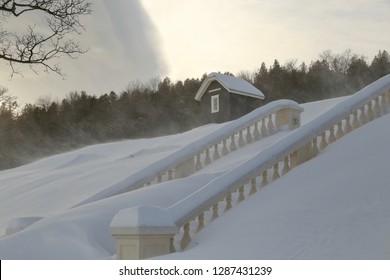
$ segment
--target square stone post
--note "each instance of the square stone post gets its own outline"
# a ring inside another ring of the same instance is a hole
[[[286,129],[290,130],[295,129],[301,126],[301,114],[304,110],[303,108],[299,108],[299,107],[295,108],[287,107],[280,110],[276,113],[276,126],[281,130]]]
[[[114,217],[110,226],[110,232],[116,240],[117,252],[117,259],[128,260],[145,259],[174,252],[173,243],[173,237],[179,231],[174,223],[171,216],[166,210],[159,207],[140,206],[133,208],[125,209],[118,212]]]

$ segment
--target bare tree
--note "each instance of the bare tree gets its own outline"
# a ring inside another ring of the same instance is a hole
[[[10,112],[14,112],[18,106],[17,102],[16,101],[16,97],[11,95],[8,93],[8,89],[0,86],[0,115],[2,115],[5,111]]]
[[[237,77],[241,78],[242,79],[247,81],[248,82],[253,84],[254,82],[254,73],[249,72],[251,71],[244,70],[242,70],[237,73]]]
[[[11,77],[19,71],[13,66],[16,64],[26,64],[35,72],[33,66],[38,65],[43,67],[45,72],[54,72],[62,76],[63,74],[59,65],[57,59],[63,55],[75,58],[86,51],[80,46],[79,42],[75,41],[71,38],[71,34],[81,34],[84,28],[80,21],[80,16],[91,14],[91,4],[83,0],[0,0],[0,58],[8,62],[12,70]],[[32,21],[29,15],[33,15],[34,24],[26,24],[23,31],[20,31],[20,26],[25,22]],[[3,28],[9,21],[13,21],[13,25],[7,28]],[[47,20],[44,26],[37,24],[43,19]]]

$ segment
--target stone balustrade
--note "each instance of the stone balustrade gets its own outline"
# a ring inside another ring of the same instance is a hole
[[[119,182],[117,185],[107,188],[75,206],[81,205],[144,187],[170,180],[186,177],[198,171],[204,167],[226,155],[251,143],[273,134],[280,130],[290,130],[298,128],[301,123],[301,114],[304,110],[296,102],[289,100],[279,100],[267,104],[234,121],[227,123],[212,133],[197,140],[168,156],[147,166],[146,168],[134,173],[123,182]]]
[[[191,231],[195,233],[204,227],[206,213],[210,212],[208,222],[212,221],[222,213],[228,210],[234,205],[242,201],[248,196],[252,195],[259,189],[265,186],[298,165],[316,156],[330,144],[362,125],[389,112],[390,102],[390,75],[370,86],[375,92],[370,93],[370,87],[365,89],[307,125],[302,127],[291,134],[266,151],[260,153],[253,158],[251,163],[245,164],[238,169],[217,179],[209,184],[211,189],[230,181],[218,192],[214,192],[213,199],[208,199],[206,204],[195,207],[189,212],[188,200],[196,201],[196,194],[192,196],[186,201],[182,201],[170,208],[171,213],[186,213],[176,217],[175,223],[181,226],[181,233],[178,249],[183,250],[190,241],[191,224],[196,228]],[[255,160],[259,163],[254,164]]]
[[[215,179],[201,189],[166,209],[158,209],[165,218],[165,223],[163,228],[170,227],[170,233],[159,234],[158,223],[149,225],[150,232],[156,232],[152,239],[164,243],[165,252],[159,245],[155,251],[152,243],[137,243],[137,246],[142,246],[149,249],[147,256],[150,257],[165,254],[184,249],[191,242],[191,235],[199,231],[223,213],[227,211],[273,181],[287,173],[293,168],[317,155],[330,144],[359,127],[389,112],[390,102],[390,74],[373,83],[346,100],[340,103],[316,119],[306,124],[279,141],[269,148],[260,152],[252,158],[236,168]],[[135,237],[130,234],[125,234],[120,237],[128,240]],[[132,254],[130,258],[135,259],[145,257],[140,254]],[[126,218],[122,216],[122,221],[133,220],[131,215]],[[116,226],[113,220],[111,231],[115,234]],[[129,232],[134,233],[130,223]],[[172,224],[176,225],[176,233],[173,229]],[[123,247],[117,250],[127,250]]]

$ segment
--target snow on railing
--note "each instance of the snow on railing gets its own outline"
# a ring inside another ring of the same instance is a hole
[[[213,220],[250,195],[287,172],[301,163],[314,157],[329,144],[362,125],[389,112],[390,102],[390,75],[387,75],[358,92],[343,102],[338,104],[317,118],[299,128],[267,149],[262,151],[238,167],[218,177],[205,186],[167,209],[143,206],[124,210],[118,213],[111,224],[111,232],[117,241],[117,258],[146,258],[169,253],[174,251],[174,235],[177,242],[177,251],[185,248],[191,240],[191,232],[197,232],[203,228],[206,223]],[[159,233],[153,234],[153,229],[155,224],[161,227],[158,221],[149,221],[142,224],[142,218],[149,213],[160,213],[166,220],[164,234]],[[160,242],[161,246],[154,247],[142,242],[151,236]],[[131,245],[138,246],[137,252],[130,253],[125,247]],[[117,222],[127,220],[138,222],[125,225]],[[163,250],[161,244],[166,244]],[[176,224],[176,228],[171,226]]]
[[[238,167],[217,178],[201,189],[167,209],[176,225],[183,228],[183,235],[180,242],[180,248],[183,249],[190,241],[190,222],[198,219],[196,232],[203,228],[205,212],[210,210],[212,220],[219,216],[220,202],[224,201],[224,212],[232,207],[232,199],[234,192],[238,193],[236,197],[238,203],[245,198],[245,188],[249,188],[248,195],[255,193],[258,187],[263,187],[268,184],[269,180],[275,180],[299,164],[310,159],[315,156],[328,145],[360,126],[380,116],[389,112],[390,100],[390,74],[368,86],[326,112],[319,117],[299,128],[267,149],[262,151]]]
[[[219,216],[220,202],[224,200],[224,212],[231,208],[233,193],[237,192],[236,198],[238,203],[245,198],[245,187],[249,188],[248,195],[257,192],[257,186],[262,187],[268,184],[270,174],[272,181],[280,177],[280,173],[284,174],[297,165],[315,156],[329,144],[340,138],[354,129],[388,112],[390,101],[390,74],[360,91],[345,101],[337,105],[316,119],[298,129],[279,141],[269,148],[261,152],[237,168],[217,178],[201,189],[167,209],[176,225],[183,227],[183,235],[179,244],[182,250],[190,241],[190,221],[198,219],[196,232],[203,228],[205,212],[210,210],[212,220]]]
[[[134,173],[124,180],[98,193],[76,205],[74,207],[116,195],[147,186],[165,181],[188,176],[201,169],[216,160],[252,142],[273,134],[282,129],[293,129],[300,126],[300,115],[303,110],[296,102],[289,100],[280,100],[269,103],[234,121],[228,123],[219,129],[208,135],[188,145],[168,156],[149,165],[145,168],[139,171]]]

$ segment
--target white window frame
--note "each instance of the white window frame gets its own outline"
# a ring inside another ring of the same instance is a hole
[[[219,95],[212,95],[211,98],[211,113],[218,113],[220,108],[219,97]]]

